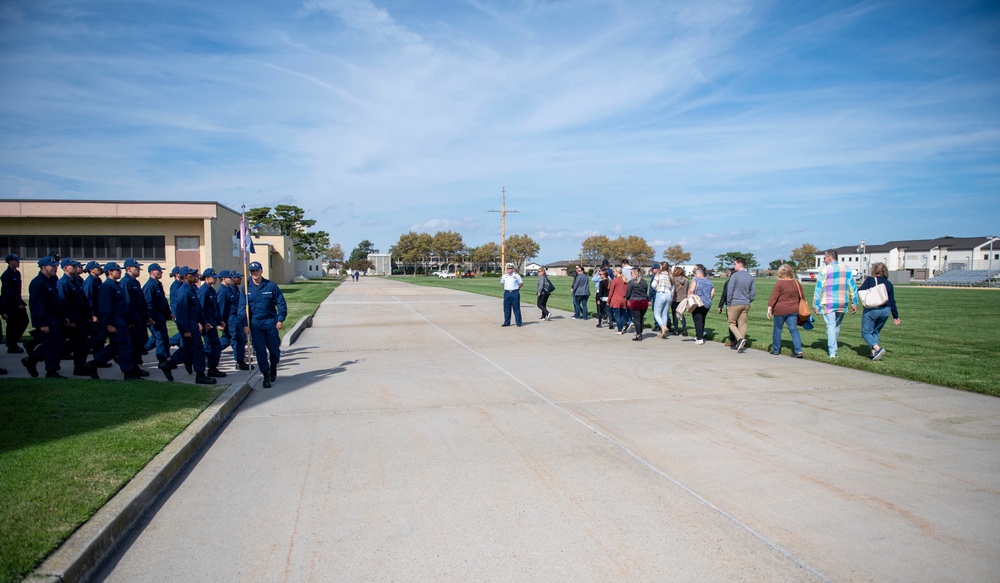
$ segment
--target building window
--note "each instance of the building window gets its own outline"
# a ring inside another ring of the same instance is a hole
[[[17,254],[26,260],[36,260],[53,252],[57,253],[62,257],[68,257],[80,260],[122,260],[129,257],[152,260],[165,260],[165,237],[65,236],[34,236],[28,235],[0,237],[0,250]]]
[[[180,237],[176,237],[176,244],[177,250],[199,250],[199,237],[182,237],[178,236]]]

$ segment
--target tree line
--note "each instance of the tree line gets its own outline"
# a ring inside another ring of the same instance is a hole
[[[418,233],[412,230],[401,235],[399,239],[389,250],[395,265],[405,274],[415,275],[419,270],[425,273],[433,266],[447,267],[465,265],[476,271],[501,271],[501,246],[494,242],[488,242],[476,247],[466,245],[461,234],[453,231],[439,231],[432,235],[428,233]],[[507,236],[504,249],[507,261],[514,264],[519,271],[523,269],[525,261],[536,256],[541,247],[526,234]]]

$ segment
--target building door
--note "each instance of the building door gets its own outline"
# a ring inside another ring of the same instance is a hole
[[[179,236],[175,238],[176,257],[175,258],[177,266],[187,266],[200,271],[200,238],[196,236],[192,237],[183,237]]]

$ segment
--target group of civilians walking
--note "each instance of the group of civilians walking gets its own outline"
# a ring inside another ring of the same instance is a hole
[[[606,259],[590,278],[582,265],[576,265],[570,291],[573,300],[574,320],[589,320],[588,304],[592,282],[596,301],[597,328],[605,327],[619,335],[634,329],[633,341],[643,341],[644,318],[648,309],[652,306],[655,332],[659,338],[687,333],[686,313],[691,313],[695,331],[695,344],[704,344],[706,318],[716,296],[716,290],[703,265],[696,266],[690,281],[682,268],[656,263],[652,264],[648,283],[641,268],[631,266],[626,259],[613,268]],[[768,300],[767,317],[773,320],[772,337],[769,353],[779,355],[783,331],[787,327],[792,338],[792,358],[803,358],[800,325],[812,330],[811,312],[823,319],[826,327],[828,356],[836,359],[840,328],[847,310],[855,313],[863,292],[872,291],[865,302],[860,333],[870,349],[869,358],[874,361],[882,358],[886,351],[880,344],[880,332],[891,316],[895,326],[900,324],[893,290],[885,263],[874,263],[870,274],[858,289],[851,269],[839,263],[836,250],[827,250],[824,255],[824,266],[819,271],[811,307],[792,267],[785,263],[778,269],[778,279]],[[737,258],[722,289],[717,310],[720,314],[726,308],[729,339],[725,344],[738,353],[745,352],[747,345],[747,322],[751,305],[756,298],[756,279],[747,271],[745,258]],[[555,287],[541,267],[536,290],[537,303],[543,321],[552,318],[546,304]],[[508,263],[505,290],[516,290],[522,285],[520,277],[513,273],[513,265]],[[510,324],[510,308],[516,309],[517,325],[521,325],[519,306],[505,293],[505,326]]]

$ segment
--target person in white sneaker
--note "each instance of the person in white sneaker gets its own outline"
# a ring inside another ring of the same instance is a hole
[[[689,283],[688,295],[698,295],[704,304],[693,311],[693,317],[695,325],[696,335],[696,344],[704,344],[704,337],[705,319],[710,309],[715,293],[714,285],[705,276],[705,272],[704,268],[699,266],[694,270],[694,279]]]

